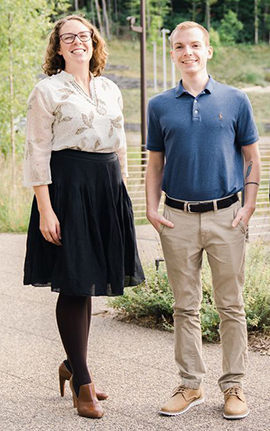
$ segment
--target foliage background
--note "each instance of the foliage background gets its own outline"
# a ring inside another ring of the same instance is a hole
[[[125,289],[125,295],[109,300],[110,305],[119,311],[124,320],[132,320],[136,322],[143,322],[144,324],[161,328],[168,330],[173,330],[173,295],[169,285],[165,265],[157,271],[149,267],[146,273],[146,281],[140,286]],[[249,246],[247,256],[245,276],[244,299],[248,331],[253,332],[257,331],[270,334],[270,268],[269,264],[270,256],[270,246],[258,242]],[[203,338],[208,341],[219,341],[219,316],[214,301],[210,268],[207,262],[205,254],[202,275],[203,296],[200,313],[201,317],[201,325]]]
[[[42,65],[49,32],[58,18],[71,13],[82,13],[96,24],[108,42],[110,55],[108,68],[105,72],[110,74],[112,69],[114,78],[125,83],[120,86],[124,100],[124,113],[129,146],[134,152],[134,142],[139,146],[139,137],[138,133],[140,120],[140,92],[139,88],[140,64],[140,49],[138,35],[129,30],[127,17],[133,15],[138,18],[140,0],[5,0],[0,2],[0,181],[0,231],[26,231],[32,192],[22,188],[22,159],[24,147],[27,99],[34,85],[42,76]],[[194,19],[210,29],[212,42],[215,49],[214,59],[209,63],[209,71],[217,80],[241,88],[254,85],[269,86],[270,78],[270,35],[270,0],[188,0],[184,1],[172,0],[146,0],[147,56],[148,97],[152,97],[155,93],[153,89],[153,63],[152,42],[157,41],[158,63],[157,67],[159,91],[162,91],[162,51],[160,29],[164,27],[172,30],[180,21]],[[253,105],[255,118],[261,135],[270,134],[270,122],[269,118],[270,100],[268,92],[258,94],[248,93]],[[170,80],[170,59],[167,45],[167,75]]]
[[[96,25],[108,42],[110,51],[108,71],[113,70],[115,78],[129,81],[129,86],[123,85],[122,90],[125,108],[124,112],[127,125],[138,126],[140,121],[140,101],[139,80],[140,49],[137,35],[129,30],[127,17],[133,15],[139,20],[140,0],[1,0],[0,5],[0,186],[0,232],[25,232],[27,228],[32,191],[22,187],[22,158],[24,146],[27,98],[36,82],[43,76],[41,67],[49,33],[56,20],[66,14],[82,13]],[[161,27],[171,30],[180,22],[186,20],[195,20],[209,29],[215,52],[214,58],[209,65],[209,71],[217,80],[240,88],[256,85],[267,87],[270,81],[270,0],[173,0],[146,0],[147,59],[148,97],[154,96],[152,42],[157,42],[158,58],[158,80],[162,79]],[[258,245],[251,248],[248,256],[245,295],[247,317],[249,330],[270,331],[270,293],[269,246]],[[151,316],[171,330],[172,316],[172,295],[165,272],[149,271],[145,285],[127,291],[126,296],[114,300],[113,305],[133,317]],[[209,340],[217,340],[219,319],[213,301],[209,268],[205,265],[203,279],[204,292],[201,312],[203,336]],[[261,135],[270,134],[270,100],[268,92],[250,93],[256,121]],[[139,138],[128,131],[128,145],[132,146],[134,141],[139,142]],[[167,52],[168,76],[170,72],[169,52]],[[163,90],[159,82],[159,91]]]
[[[135,33],[129,31],[127,17],[131,15],[139,18],[140,0],[27,0],[4,0],[0,4],[0,151],[5,157],[12,153],[15,164],[15,155],[22,156],[23,149],[26,100],[34,84],[41,76],[41,67],[48,34],[56,19],[68,13],[83,13],[98,26],[109,43],[118,37],[119,43],[130,40],[135,43],[138,38]],[[152,41],[161,42],[160,28],[165,27],[171,30],[182,20],[195,20],[211,29],[211,35],[218,59],[223,46],[230,45],[249,46],[253,44],[270,44],[270,0],[188,0],[180,2],[176,0],[146,0],[146,19],[147,37],[149,52],[152,48]],[[270,67],[267,63],[264,69],[266,74],[260,82],[260,72],[256,78],[256,71],[247,72],[242,77],[244,82],[248,81],[253,84],[263,83],[265,77],[270,82]]]

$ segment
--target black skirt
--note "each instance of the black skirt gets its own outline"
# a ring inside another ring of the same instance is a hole
[[[52,183],[49,187],[50,196],[53,209],[57,216],[61,227],[62,246],[57,246],[45,240],[39,229],[39,215],[35,196],[33,201],[27,240],[27,249],[24,270],[24,285],[51,286],[52,291],[75,296],[106,296],[123,295],[123,287],[137,285],[144,280],[144,276],[137,249],[132,207],[131,202],[122,179],[118,158],[115,153],[94,153],[72,150],[63,150],[52,153],[51,162]]]

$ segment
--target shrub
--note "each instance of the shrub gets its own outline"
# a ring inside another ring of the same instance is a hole
[[[212,26],[209,33],[210,37],[210,44],[214,49],[214,56],[218,56],[221,47],[220,38],[218,31],[214,30]]]
[[[172,329],[173,297],[168,281],[165,266],[157,272],[148,268],[146,272],[146,281],[139,286],[126,289],[125,295],[109,300],[110,305],[129,318],[138,319],[147,317],[160,324],[165,329]],[[248,330],[251,331],[261,331],[266,332],[270,331],[270,246],[258,242],[250,246],[248,251],[246,265],[246,277],[245,286],[243,294],[244,296]],[[205,258],[204,261],[202,274],[203,296],[201,307],[201,325],[203,338],[209,341],[217,341],[219,338],[219,316],[214,303],[210,268]]]
[[[237,19],[237,15],[234,11],[229,10],[221,21],[221,26],[220,24],[219,31],[220,39],[222,43],[227,45],[234,44],[236,41],[238,37],[239,33],[243,28],[243,23]]]
[[[27,230],[30,210],[33,193],[30,188],[24,188],[22,182],[22,164],[18,159],[17,161],[15,169],[13,167],[11,158],[5,159],[0,153],[0,177],[1,181],[0,200],[0,232],[26,232]],[[15,170],[14,174],[16,182],[14,183],[12,176],[12,170]]]
[[[270,72],[266,72],[264,78],[265,81],[270,82]]]
[[[234,76],[234,79],[239,82],[242,87],[244,83],[245,84],[248,84],[252,86],[258,85],[259,86],[266,86],[267,84],[265,80],[264,76],[262,73],[250,70],[251,71],[240,73]]]
[[[157,272],[152,269],[148,269],[145,282],[138,286],[125,289],[125,294],[121,296],[109,300],[110,305],[120,311],[124,312],[129,316],[136,319],[143,317],[150,316],[154,318],[157,324],[162,319],[169,324],[172,323],[172,315],[173,311],[172,307],[173,301],[173,295],[169,285],[167,275],[164,269]]]

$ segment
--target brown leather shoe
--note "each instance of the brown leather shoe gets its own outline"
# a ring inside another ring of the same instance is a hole
[[[224,391],[224,401],[225,401],[223,417],[227,419],[241,419],[245,417],[249,414],[249,412],[244,394],[242,388],[238,386],[234,386]]]
[[[73,401],[74,407],[77,407],[78,414],[81,416],[91,418],[100,418],[104,415],[104,411],[99,403],[96,395],[95,388],[93,383],[81,385],[79,389],[79,394],[78,397],[73,386],[73,379],[71,376],[70,383],[70,387],[72,391],[73,395]]]
[[[60,391],[61,397],[63,397],[65,393],[65,383],[67,379],[69,381],[72,375],[70,371],[67,368],[64,362],[62,362],[59,367],[59,381]]]
[[[67,368],[64,362],[62,362],[59,367],[59,379],[60,391],[61,397],[63,397],[65,393],[65,383],[67,379],[69,381],[72,375],[70,371]],[[98,400],[103,401],[101,400],[105,400],[109,397],[108,396],[105,392],[98,391],[97,389],[96,394]],[[91,379],[92,381],[92,377],[91,375]]]
[[[159,413],[163,415],[172,416],[179,415],[184,413],[192,407],[200,404],[204,402],[204,396],[202,386],[198,389],[192,389],[182,385],[181,385],[175,389],[170,400],[165,403],[160,410]]]

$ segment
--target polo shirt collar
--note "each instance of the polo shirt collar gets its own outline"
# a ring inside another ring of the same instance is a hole
[[[181,96],[184,94],[191,94],[183,87],[182,82],[182,80],[180,80],[178,85],[175,89],[175,96],[176,98]],[[215,82],[213,78],[209,75],[209,79],[207,84],[204,90],[205,92],[206,93],[211,94],[213,91]]]

